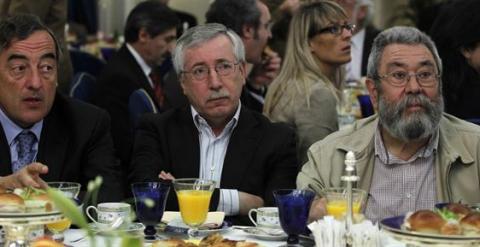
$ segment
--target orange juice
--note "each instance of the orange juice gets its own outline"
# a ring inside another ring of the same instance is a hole
[[[347,207],[347,201],[345,200],[334,200],[332,201],[328,201],[327,204],[327,214],[330,215],[334,216],[335,218],[339,220],[343,219],[346,213]],[[360,210],[360,203],[358,202],[353,202],[353,212],[354,214],[358,214]]]
[[[52,232],[55,233],[62,232],[69,228],[71,224],[71,221],[67,218],[64,219],[57,222],[46,224],[47,228]]]
[[[190,226],[197,226],[202,224],[206,219],[207,214],[209,210],[210,199],[212,194],[212,191],[187,190],[183,190],[181,191],[177,191],[177,196],[179,204],[181,215],[184,223]]]

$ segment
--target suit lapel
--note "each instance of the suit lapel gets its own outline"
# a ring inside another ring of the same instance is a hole
[[[10,148],[7,142],[5,135],[5,133],[1,124],[0,125],[0,176],[6,176],[12,174]]]
[[[178,164],[169,164],[175,166],[179,165],[178,171],[182,178],[199,178],[200,162],[200,149],[197,129],[193,122],[190,107],[182,108],[179,118],[178,123],[182,123],[179,128],[179,132],[177,137],[173,137],[179,141],[175,141],[177,144],[177,150],[175,153],[177,154],[177,158],[172,160],[178,160]]]
[[[63,173],[65,157],[68,146],[68,135],[64,125],[62,123],[63,120],[60,119],[60,104],[67,102],[58,102],[60,97],[57,93],[56,103],[49,114],[45,119],[40,139],[37,161],[49,166],[49,170],[48,174],[44,175],[44,179],[48,181],[52,181],[60,179]]]
[[[253,163],[253,157],[257,148],[258,150],[259,141],[262,135],[260,128],[257,127],[257,119],[254,118],[252,112],[242,107],[237,125],[233,132],[229,142],[227,151],[225,156],[221,179],[222,187],[236,188],[240,188],[242,180],[237,178],[243,177],[248,170],[249,165]]]
[[[138,87],[145,89],[146,91],[153,100],[155,103],[157,107],[157,109],[160,109],[160,107],[156,100],[155,94],[153,89],[149,82],[149,80],[135,59],[126,46],[125,44],[121,49],[122,54],[129,60],[131,65],[129,69],[132,69],[137,76],[138,74],[137,79]]]

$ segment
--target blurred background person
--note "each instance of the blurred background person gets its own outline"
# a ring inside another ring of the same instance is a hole
[[[268,8],[261,0],[216,0],[211,5],[206,14],[206,19],[207,23],[218,23],[222,24],[236,32],[241,37],[245,47],[247,66],[247,72],[248,76],[246,84],[243,89],[241,99],[243,105],[258,112],[262,112],[266,90],[268,85],[274,80],[280,70],[281,60],[277,53],[266,47],[271,34],[271,16]]]
[[[443,91],[445,99],[445,111],[458,117],[464,119],[480,124],[480,104],[478,104],[478,97],[480,94],[480,34],[479,30],[480,22],[480,15],[477,14],[480,9],[480,1],[476,0],[458,0],[445,4],[430,31],[430,35],[436,44],[444,66],[444,71],[442,75],[443,87]]]
[[[298,137],[297,146],[300,162],[306,161],[306,152],[310,145],[338,129],[337,105],[340,99],[340,94],[342,86],[342,73],[341,66],[350,61],[350,43],[354,26],[348,23],[348,18],[344,10],[337,3],[326,1],[319,1],[301,7],[291,21],[285,59],[280,74],[270,86],[266,98],[264,114],[275,122],[286,122],[295,129]]]
[[[373,41],[379,32],[372,24],[373,14],[373,4],[371,0],[333,0],[336,2],[345,10],[350,22],[351,23],[356,25],[351,41],[351,61],[346,64],[346,81],[359,81],[362,77],[366,76],[366,71],[369,55]]]
[[[70,86],[73,70],[65,38],[65,27],[67,20],[67,0],[37,0],[33,1],[29,0],[0,0],[0,16],[2,17],[11,16],[17,14],[31,14],[37,16],[52,31],[59,42],[61,51],[60,59],[58,69],[58,89],[62,92],[67,92]]]
[[[163,4],[157,1],[144,1],[139,4],[130,12],[125,25],[125,43],[111,58],[99,76],[96,85],[96,90],[93,101],[96,105],[108,111],[113,122],[112,129],[112,135],[117,155],[120,159],[125,174],[130,160],[131,150],[133,145],[134,125],[131,121],[129,113],[129,98],[136,89],[144,89],[153,101],[161,113],[169,104],[171,95],[165,90],[166,86],[154,69],[160,65],[169,57],[175,46],[176,38],[176,29],[179,22],[174,12]],[[179,93],[181,92],[180,85],[177,85]],[[130,191],[129,185],[125,190]]]

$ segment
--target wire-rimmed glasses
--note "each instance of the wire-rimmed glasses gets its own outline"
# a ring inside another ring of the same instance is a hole
[[[241,62],[239,62],[222,61],[215,64],[214,68],[213,68],[218,75],[223,76],[223,77],[228,76],[234,73],[237,65]],[[206,79],[211,72],[211,68],[206,65],[198,65],[193,67],[190,71],[182,71],[182,74],[191,74],[195,80],[200,81],[202,81]]]
[[[378,79],[386,81],[393,86],[398,87],[403,87],[410,81],[411,77],[415,77],[418,84],[423,87],[431,87],[437,84],[439,76],[434,70],[430,70],[418,71],[414,73],[405,71],[394,71],[377,77]]]

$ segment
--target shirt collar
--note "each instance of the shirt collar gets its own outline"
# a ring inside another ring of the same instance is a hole
[[[380,123],[378,123],[374,138],[375,151],[375,155],[385,164],[389,165],[390,164],[398,164],[399,159],[392,159],[388,156],[391,156],[385,146],[383,140],[380,129]],[[439,137],[439,129],[437,129],[429,140],[426,146],[419,149],[416,154],[415,154],[407,161],[404,163],[409,163],[413,161],[418,158],[425,158],[430,156],[436,151],[438,147]]]
[[[130,44],[126,43],[126,46],[136,61],[140,66],[142,70],[149,80],[150,80],[150,78],[149,76],[152,70],[152,69],[145,61],[140,55]]]
[[[198,131],[199,129],[199,132],[203,124],[208,126],[208,122],[197,112],[195,108],[191,105],[190,107],[193,120],[194,123]],[[222,132],[222,134],[225,130],[229,129],[233,130],[236,126],[238,122],[240,112],[241,108],[241,102],[239,102],[239,104],[235,113],[233,117],[227,124]]]
[[[29,130],[34,133],[38,141],[39,140],[40,140],[41,131],[43,126],[43,119],[40,121],[34,124],[31,128],[27,129],[22,128],[16,124],[4,113],[3,109],[0,108],[0,122],[3,128],[9,147],[12,144],[16,136],[21,132],[25,130]]]

